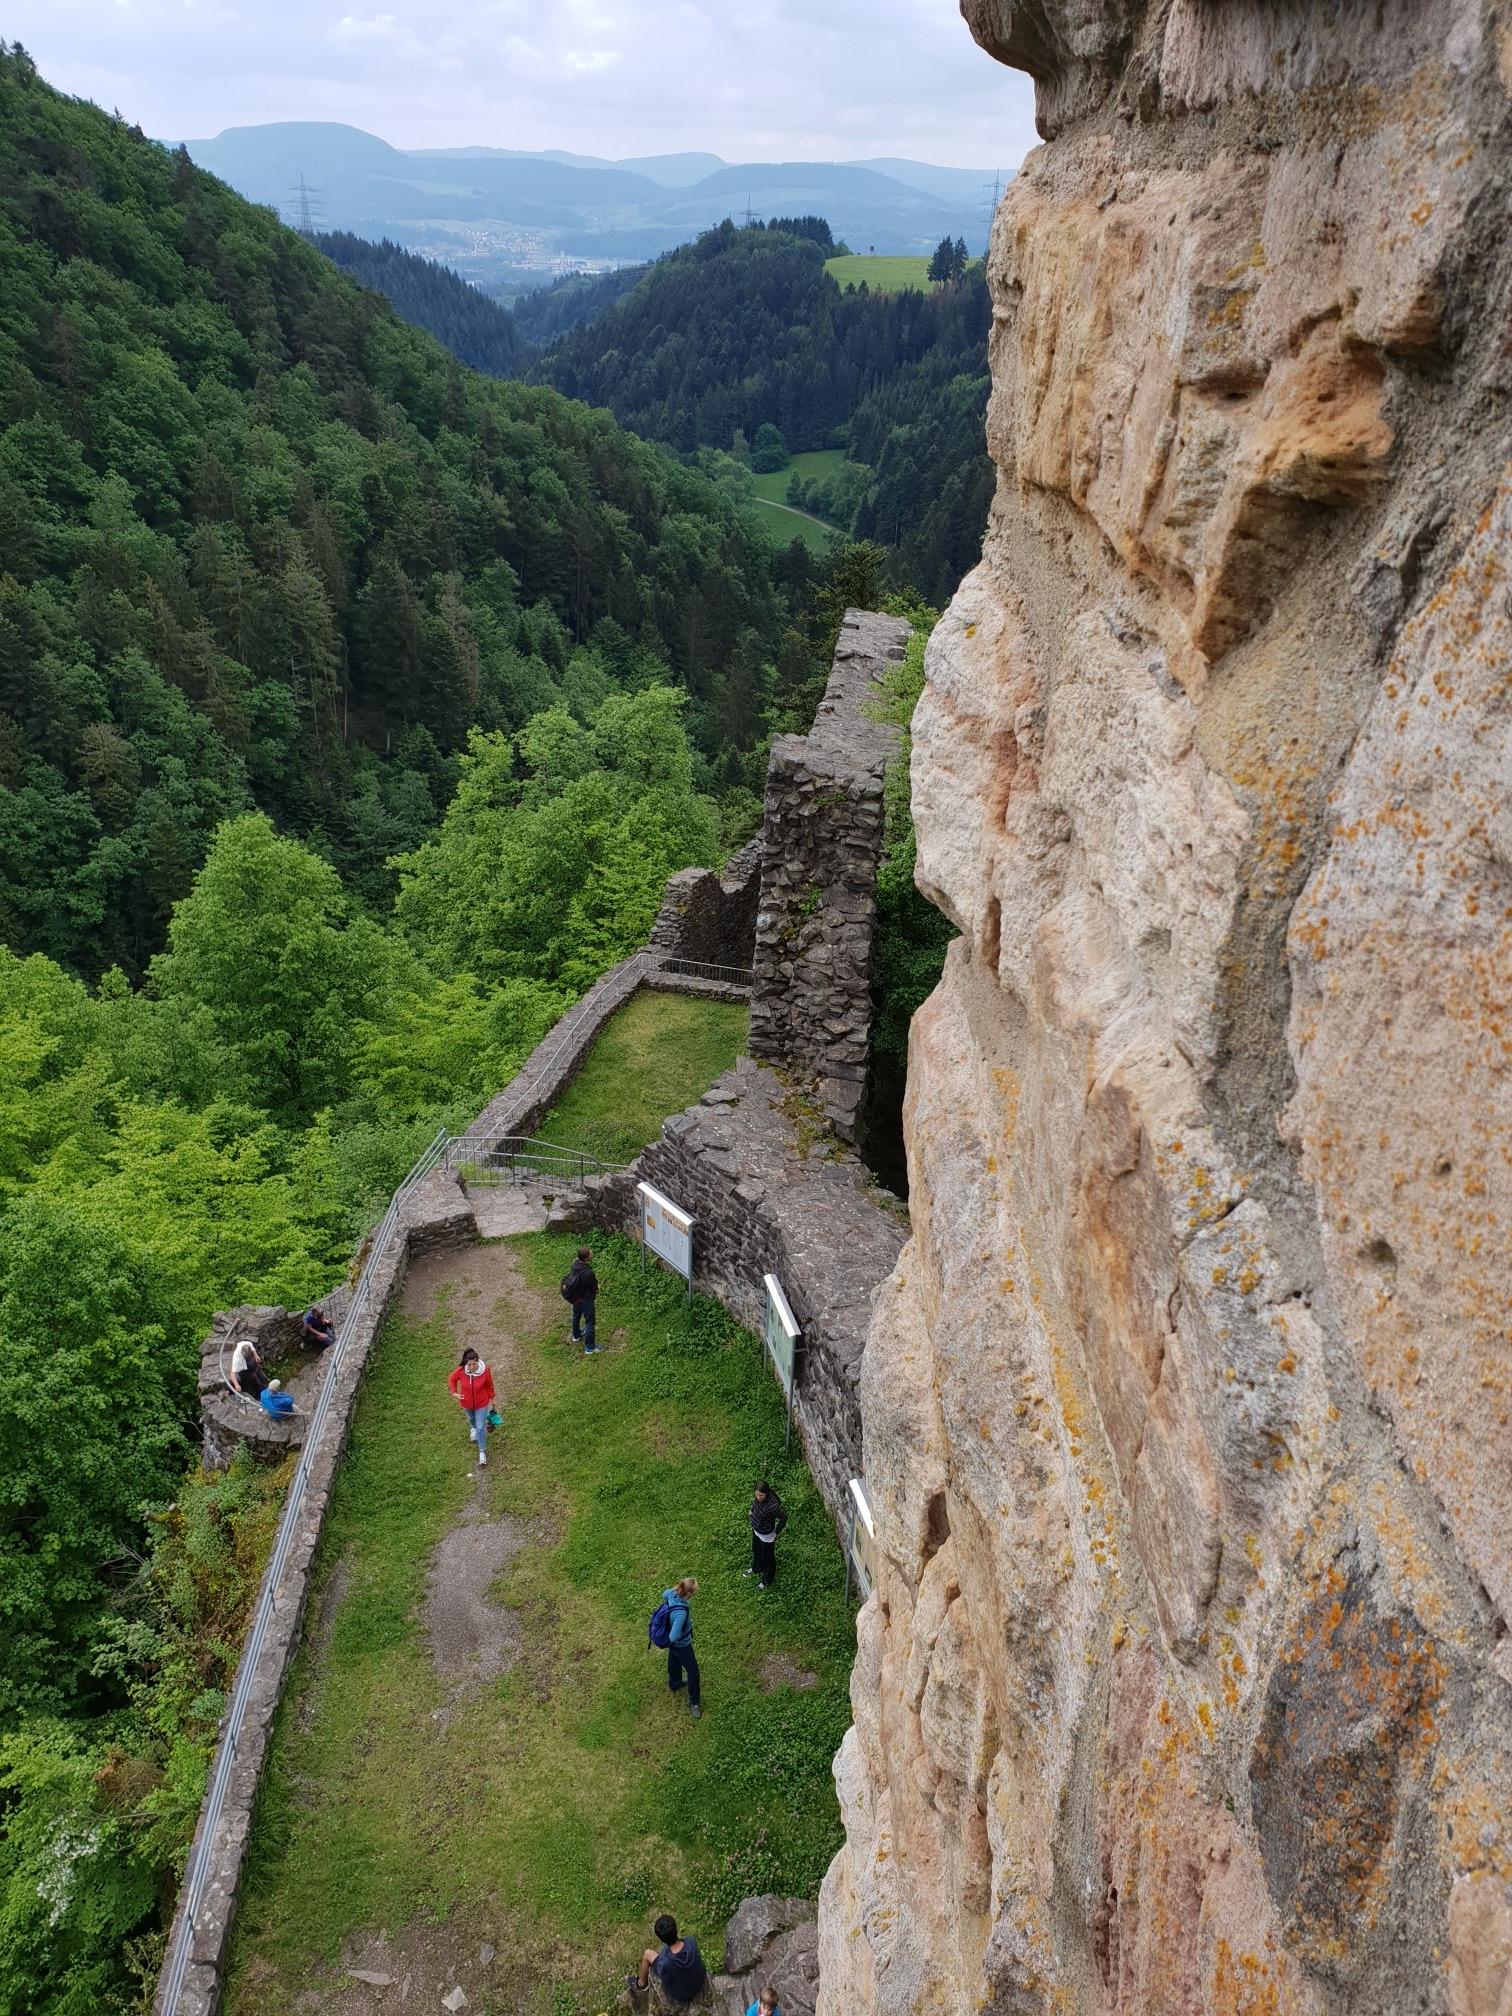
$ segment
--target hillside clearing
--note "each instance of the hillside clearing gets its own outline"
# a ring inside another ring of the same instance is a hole
[[[842,289],[851,284],[859,286],[864,280],[871,292],[894,292],[909,289],[928,292],[933,284],[928,279],[929,257],[924,255],[869,255],[847,254],[834,257],[825,262],[825,269]]]
[[[794,454],[788,466],[776,471],[753,475],[756,520],[777,545],[788,546],[795,537],[801,537],[813,553],[822,557],[843,533],[815,515],[787,504],[789,481],[795,472],[811,480],[829,475],[845,456],[840,448]]]

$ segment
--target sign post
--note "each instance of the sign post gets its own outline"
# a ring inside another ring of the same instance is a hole
[[[802,1334],[780,1284],[774,1275],[768,1273],[763,1276],[765,1289],[764,1338],[766,1351],[785,1394],[787,1406],[785,1447],[790,1449],[797,1349]]]
[[[861,1478],[852,1478],[848,1485],[848,1520],[846,1596],[848,1602],[853,1574],[864,1600],[870,1596],[875,1583],[876,1541],[874,1521]]]
[[[693,1265],[693,1230],[696,1220],[647,1182],[637,1184],[642,1232],[642,1267],[646,1250],[650,1250],[686,1280],[690,1299]]]

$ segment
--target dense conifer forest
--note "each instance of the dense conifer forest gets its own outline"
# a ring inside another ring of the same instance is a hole
[[[824,267],[831,248],[806,218],[738,229],[729,221],[649,266],[631,290],[565,332],[528,367],[529,374],[591,404],[607,406],[624,425],[691,458],[700,448],[736,453],[772,427],[788,453],[848,445],[850,459],[836,493],[794,500],[818,508],[844,531],[889,548],[892,577],[936,603],[943,602],[976,559],[994,482],[984,440],[989,307],[980,266],[935,289],[880,293],[840,287]]]
[[[403,321],[432,333],[461,362],[490,376],[503,377],[515,374],[523,345],[510,312],[444,265],[385,239],[376,243],[345,231],[312,233],[308,241],[367,288],[383,295]]]

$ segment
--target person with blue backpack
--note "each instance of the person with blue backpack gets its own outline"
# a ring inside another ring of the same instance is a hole
[[[700,1588],[695,1577],[683,1577],[674,1586],[664,1590],[661,1601],[651,1616],[648,1633],[650,1646],[668,1651],[668,1689],[675,1694],[686,1684],[692,1718],[701,1719],[701,1694],[699,1669],[693,1646],[690,1599]]]

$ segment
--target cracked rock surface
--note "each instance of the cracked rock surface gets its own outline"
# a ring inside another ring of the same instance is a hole
[[[851,1728],[835,1766],[847,1837],[821,1897],[819,2015],[1508,2016],[1512,1996],[1512,823],[1510,8],[1493,0],[1150,0],[962,0],[982,47],[1034,75],[1046,140],[1009,189],[993,230],[990,442],[1000,479],[984,556],[934,633],[913,752],[919,883],[962,931],[912,1034],[907,1112],[912,1234],[877,1299],[860,1374],[865,1468],[881,1560],[859,1627]]]

